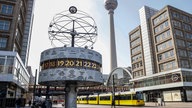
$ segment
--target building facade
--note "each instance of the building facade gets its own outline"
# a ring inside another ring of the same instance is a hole
[[[134,85],[134,90],[139,91],[143,91],[145,96],[145,101],[156,101],[157,98],[162,98],[166,101],[192,101],[192,15],[184,11],[168,5],[159,11],[155,9],[145,6],[140,9],[139,12],[141,24],[129,33],[130,47],[133,78],[131,81]]]
[[[28,90],[29,81],[30,79],[30,75],[28,71],[27,70],[30,42],[31,38],[31,34],[33,19],[33,14],[34,0],[0,0],[0,98],[4,99],[7,98],[15,98],[25,96],[25,94]]]

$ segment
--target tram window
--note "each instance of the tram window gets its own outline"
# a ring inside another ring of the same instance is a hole
[[[89,100],[96,100],[96,97],[89,97]]]
[[[143,100],[143,94],[141,93],[137,93],[132,95],[134,101],[135,100]]]
[[[87,100],[87,98],[82,98],[82,100]]]
[[[133,101],[134,100],[138,99],[137,98],[137,97],[134,93],[132,96]]]
[[[131,100],[131,95],[120,95],[120,100]]]
[[[136,98],[139,100],[143,100],[143,94],[142,93],[138,93],[137,95],[136,93]]]
[[[119,100],[120,97],[119,96],[115,96],[115,100]]]
[[[110,100],[110,96],[102,96],[101,95],[100,100]]]

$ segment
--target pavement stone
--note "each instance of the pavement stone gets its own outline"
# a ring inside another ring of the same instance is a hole
[[[192,102],[165,102],[165,106],[163,103],[163,106],[158,106],[158,104],[153,102],[147,102],[146,101],[145,106],[136,107],[132,106],[117,106],[114,108],[192,108]],[[85,105],[79,104],[78,103],[77,108],[112,108],[111,106],[97,105],[89,105],[83,104]],[[53,108],[63,108],[65,107],[60,104],[53,104]],[[24,107],[20,107],[23,108],[31,108],[30,106],[26,106]]]

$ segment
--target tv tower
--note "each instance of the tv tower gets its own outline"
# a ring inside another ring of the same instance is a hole
[[[114,23],[114,19],[113,17],[114,11],[117,7],[118,3],[117,4],[117,0],[105,0],[105,9],[109,11],[109,13],[108,13],[110,17],[110,51],[111,57],[110,55],[111,65],[111,71],[117,67],[117,63],[116,50],[115,35]]]

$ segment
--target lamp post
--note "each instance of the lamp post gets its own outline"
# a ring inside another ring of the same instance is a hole
[[[115,107],[115,88],[114,75],[112,75],[112,107],[116,108]]]
[[[47,86],[46,89],[46,100],[50,99],[49,94],[50,86]]]
[[[37,74],[37,70],[36,68],[35,76],[35,80],[33,90],[33,103],[34,105],[35,98],[36,86],[36,80]]]

